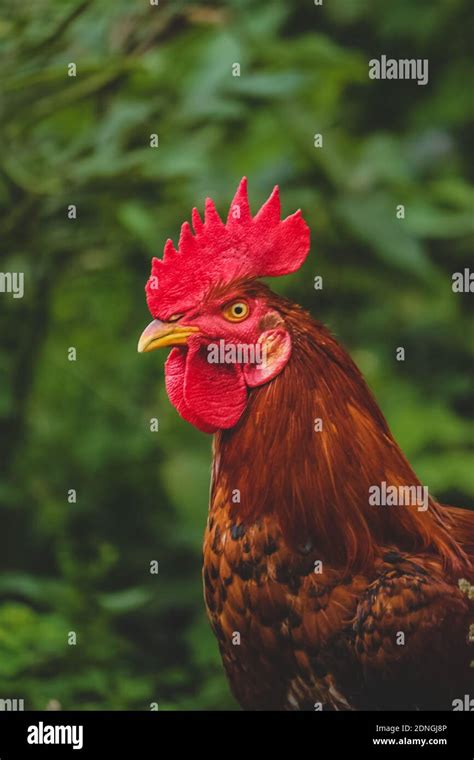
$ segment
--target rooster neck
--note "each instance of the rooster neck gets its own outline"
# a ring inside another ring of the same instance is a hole
[[[281,301],[278,305],[292,336],[293,351],[290,360],[280,375],[267,384],[250,392],[246,410],[234,428],[217,432],[214,443],[213,489],[227,494],[234,518],[243,523],[251,523],[271,513],[278,521],[286,542],[294,547],[315,540],[323,556],[331,557],[333,562],[364,570],[374,563],[383,545],[390,544],[407,551],[428,551],[442,556],[448,566],[459,565],[459,549],[450,536],[440,507],[430,497],[428,510],[421,512],[416,506],[373,506],[369,504],[369,488],[385,483],[397,486],[421,486],[420,482],[393,438],[384,417],[357,367],[325,327],[317,323],[299,307]]]

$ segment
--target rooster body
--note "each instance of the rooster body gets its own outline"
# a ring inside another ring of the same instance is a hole
[[[204,225],[194,211],[195,239],[184,225],[178,252],[166,247],[163,263],[155,260],[146,295],[155,320],[143,334],[138,349],[147,351],[164,344],[174,346],[166,365],[167,394],[182,416],[205,432],[215,434],[210,508],[204,542],[203,580],[206,606],[233,692],[244,709],[304,710],[403,709],[452,709],[453,701],[471,692],[474,684],[472,633],[474,600],[465,590],[474,579],[474,513],[441,505],[430,497],[425,507],[417,503],[375,507],[367,497],[372,486],[383,483],[400,488],[422,487],[391,434],[385,420],[357,367],[331,334],[298,306],[275,294],[256,280],[258,276],[284,274],[300,266],[310,243],[306,226],[298,214],[280,222],[276,191],[255,218],[251,219],[244,180],[233,202],[226,227],[209,201]],[[210,365],[209,348],[224,335],[230,344],[253,343],[265,348],[266,365]],[[186,254],[195,253],[193,276],[198,283],[194,299],[182,283]]]

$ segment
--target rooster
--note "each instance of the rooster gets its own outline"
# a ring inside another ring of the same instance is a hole
[[[203,432],[214,435],[210,507],[204,541],[203,577],[206,608],[232,690],[241,707],[248,710],[451,710],[456,700],[473,693],[473,602],[474,512],[441,505],[426,493],[391,434],[386,421],[356,365],[327,329],[299,306],[272,292],[259,278],[289,274],[301,267],[309,250],[309,230],[299,210],[281,221],[278,186],[255,216],[250,215],[246,179],[241,181],[224,224],[211,200],[207,199],[204,219],[193,209],[193,229],[183,223],[177,251],[168,239],[162,260],[154,259],[146,290],[148,306],[154,319],[141,335],[138,350],[145,353],[163,346],[173,347],[164,366],[167,396],[183,418]],[[374,504],[374,488],[403,498]]]

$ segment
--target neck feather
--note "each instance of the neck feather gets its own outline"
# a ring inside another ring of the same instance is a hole
[[[251,391],[246,410],[234,428],[218,432],[215,437],[213,489],[224,489],[228,497],[238,488],[241,501],[233,506],[234,518],[243,522],[255,521],[264,514],[274,514],[288,543],[295,547],[312,541],[328,561],[354,569],[367,569],[387,546],[409,552],[420,551],[442,556],[446,569],[459,573],[466,559],[450,534],[448,513],[430,497],[427,511],[420,511],[417,506],[374,506],[369,503],[369,489],[373,486],[422,486],[393,438],[383,415],[357,367],[325,327],[317,323],[301,308],[275,296],[274,306],[279,309],[291,334],[293,347],[291,358],[281,374],[266,385]]]

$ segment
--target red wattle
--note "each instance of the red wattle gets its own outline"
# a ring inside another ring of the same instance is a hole
[[[219,429],[231,428],[236,424],[245,408],[247,399],[247,388],[241,366],[236,364],[210,364],[207,359],[207,349],[203,346],[193,347],[186,349],[173,348],[166,362],[165,368],[166,387],[170,401],[176,408],[181,416],[204,432],[212,433]]]
[[[187,421],[195,426],[203,432],[212,434],[217,431],[217,427],[207,424],[197,416],[187,404],[184,397],[184,384],[187,354],[187,349],[173,348],[169,355],[165,364],[165,384],[169,399],[175,407],[180,415]]]

